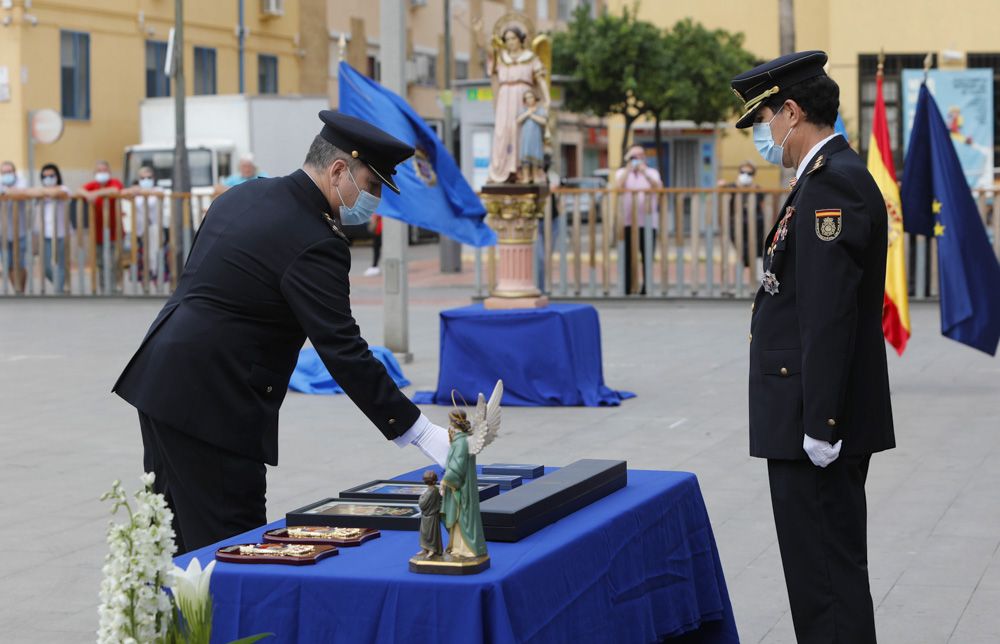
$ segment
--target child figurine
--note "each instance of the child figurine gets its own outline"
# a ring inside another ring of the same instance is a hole
[[[428,559],[434,556],[440,557],[443,553],[443,544],[440,529],[440,514],[442,502],[442,497],[438,487],[438,476],[433,470],[426,470],[423,475],[423,482],[428,486],[420,497],[418,503],[422,514],[420,528],[420,552],[415,556],[421,558]]]
[[[534,89],[527,89],[523,96],[524,108],[517,117],[517,122],[521,127],[520,135],[519,158],[520,168],[519,179],[521,183],[544,182],[543,163],[544,157],[543,142],[545,130],[547,125],[545,108],[538,104],[538,96]]]

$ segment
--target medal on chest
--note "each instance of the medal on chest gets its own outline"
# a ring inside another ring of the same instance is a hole
[[[766,262],[768,270],[765,270],[762,280],[762,286],[767,294],[774,296],[779,293],[780,283],[776,274],[770,270],[774,265],[774,253],[778,246],[784,242],[787,237],[789,228],[789,223],[795,212],[794,206],[788,206],[782,218],[779,222],[768,248]]]

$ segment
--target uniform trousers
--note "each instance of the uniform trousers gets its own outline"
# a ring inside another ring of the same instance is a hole
[[[768,460],[768,471],[773,510],[779,546],[796,637],[799,644],[867,644],[876,642],[872,599],[870,592],[867,559],[865,484],[870,458],[866,456],[842,456],[824,469],[816,466],[808,460]]]
[[[144,449],[144,470],[155,474],[154,490],[163,495],[174,515],[173,524],[179,554],[200,548],[266,524],[266,468],[265,464],[205,442],[150,417],[140,411],[139,417]]]

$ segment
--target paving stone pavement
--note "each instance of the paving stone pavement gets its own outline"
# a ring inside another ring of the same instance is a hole
[[[0,300],[0,623],[3,642],[83,642],[93,637],[108,508],[97,500],[116,477],[135,490],[141,466],[141,448],[135,411],[108,391],[163,301],[51,299]],[[764,462],[747,457],[747,335],[749,301],[601,303],[605,378],[609,386],[635,391],[639,397],[615,408],[508,408],[502,437],[490,449],[494,459],[564,464],[583,457],[624,457],[632,468],[689,470],[697,474],[711,516],[743,642],[776,644],[794,641],[772,521]],[[913,305],[914,337],[904,358],[889,355],[898,448],[873,458],[868,484],[870,568],[880,642],[904,644],[936,643],[977,644],[1000,640],[1000,362],[940,337],[935,304]],[[354,484],[419,467],[425,462],[419,452],[387,443],[345,396],[323,397],[288,394],[281,412],[281,466],[269,469],[269,517]],[[441,283],[412,290],[411,347],[416,359],[403,369],[414,384],[408,391],[433,388],[437,380],[438,310],[468,302],[470,288]],[[378,278],[356,281],[356,315],[367,338],[375,345],[381,341],[382,311],[378,303]],[[425,412],[443,424],[446,408],[424,407]]]

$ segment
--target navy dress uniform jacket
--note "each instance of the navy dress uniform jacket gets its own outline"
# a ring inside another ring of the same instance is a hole
[[[420,412],[399,390],[363,340],[351,312],[349,297],[350,250],[346,239],[325,220],[329,204],[306,172],[299,170],[289,176],[251,181],[225,192],[212,205],[200,227],[176,290],[154,321],[140,347],[112,389],[144,414],[211,444],[268,464],[277,465],[278,412],[305,338],[309,338],[337,383],[388,439],[401,435],[417,421]]]
[[[775,276],[777,293],[769,294],[762,285],[756,294],[751,322],[749,395],[750,455],[773,459],[804,459],[803,434],[833,443],[843,439],[842,455],[864,455],[895,446],[885,347],[881,326],[887,251],[887,217],[884,199],[867,169],[841,136],[834,137],[820,149],[792,190],[765,241],[764,269]]]

